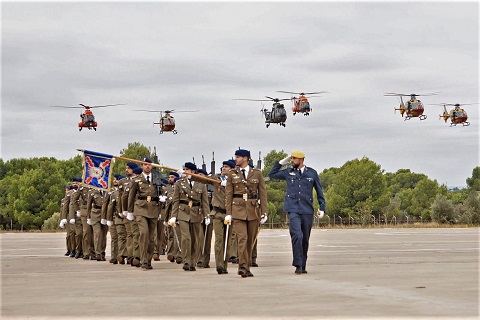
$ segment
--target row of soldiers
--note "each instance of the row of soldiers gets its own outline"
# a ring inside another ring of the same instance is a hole
[[[209,174],[190,162],[185,163],[183,170],[169,172],[168,181],[159,186],[153,182],[151,161],[147,156],[140,167],[134,162],[127,162],[125,172],[127,176],[115,175],[114,186],[110,192],[104,192],[81,184],[81,179],[77,178],[72,179],[72,185],[67,187],[66,195],[62,202],[60,227],[67,228],[67,256],[105,262],[106,238],[108,230],[111,235],[111,264],[127,264],[147,270],[152,269],[152,259],[158,261],[161,254],[166,254],[169,261],[181,264],[184,271],[195,271],[197,267],[209,268],[212,234],[215,234],[214,252],[217,274],[227,274],[227,262],[239,263],[238,255],[238,242],[243,253],[245,244],[232,227],[232,215],[226,211],[226,189],[229,173],[236,170],[236,162],[228,159],[222,163],[221,173],[208,177],[217,181],[208,185],[202,177]],[[254,239],[250,239],[249,254],[244,257],[239,265],[239,269],[247,269],[251,266],[258,266],[256,262],[256,234]],[[254,274],[245,272],[238,272],[243,277]],[[260,220],[255,225],[257,234]],[[258,183],[258,179],[253,179],[253,184]]]

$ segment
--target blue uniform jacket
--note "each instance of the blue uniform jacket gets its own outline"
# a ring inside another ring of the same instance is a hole
[[[315,189],[317,194],[317,198],[320,206],[320,210],[326,211],[326,204],[319,178],[317,173],[314,169],[305,166],[302,175],[299,172],[291,167],[280,171],[281,165],[277,160],[268,174],[269,177],[282,180],[286,180],[287,186],[284,204],[284,211],[310,214],[314,214],[313,201],[313,189]]]

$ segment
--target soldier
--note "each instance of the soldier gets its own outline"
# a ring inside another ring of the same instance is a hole
[[[70,257],[78,259],[84,257],[83,252],[83,228],[80,209],[79,200],[80,193],[78,188],[79,184],[82,180],[79,178],[72,178],[72,184],[73,190],[70,194],[69,215],[69,222],[74,226],[75,238],[75,253],[73,256],[71,252]]]
[[[136,163],[132,162],[128,162],[125,169],[126,177],[119,181],[119,187],[120,209],[119,214],[123,215],[123,220],[125,224],[126,236],[127,256],[127,263],[133,266],[140,267],[140,254],[138,244],[138,226],[136,221],[132,221],[125,219],[127,215],[128,209],[128,194],[134,177],[135,177],[143,171]],[[118,259],[117,256],[117,261],[121,264],[125,264],[124,258]],[[133,172],[137,169],[137,173]]]
[[[178,244],[181,240],[181,236],[180,232],[174,232],[174,228],[167,224],[166,223],[168,239],[167,244],[167,259],[171,262],[177,262],[177,264],[181,264],[183,261]],[[166,196],[167,198],[165,204],[165,221],[169,220],[171,216],[173,193],[174,195],[175,182],[179,180],[180,176],[177,172],[171,171],[169,174],[168,183],[165,188],[166,188]],[[178,238],[178,243],[176,242]]]
[[[82,242],[83,254],[84,252],[83,259],[86,260],[90,259],[92,260],[96,260],[94,249],[93,238],[93,230],[91,225],[89,225],[87,221],[88,217],[88,210],[87,206],[88,202],[88,197],[90,189],[89,187],[81,185],[78,190],[78,198],[79,210],[77,210],[77,218],[80,213],[80,215],[82,226],[82,231],[83,237]]]
[[[159,190],[160,213],[158,219],[155,230],[154,243],[155,243],[154,247],[153,260],[156,261],[160,261],[159,255],[165,255],[165,245],[166,245],[164,224],[165,220],[166,202],[167,199],[166,194],[166,190],[164,186],[168,184],[168,181],[162,179],[162,186],[157,186]]]
[[[250,265],[253,246],[258,233],[259,225],[264,223],[267,218],[267,199],[265,182],[262,174],[260,170],[248,166],[250,155],[249,150],[240,149],[235,152],[235,160],[237,167],[229,171],[227,178],[226,191],[226,214],[232,216],[233,223],[233,227],[237,236],[239,265],[238,274],[243,278],[248,277],[254,277],[250,270]]]
[[[221,173],[212,177],[221,181],[221,185],[215,185],[212,198],[212,209],[210,213],[211,218],[213,221],[213,228],[215,235],[215,246],[214,244],[216,268],[218,274],[228,274],[227,267],[227,262],[224,258],[225,242],[230,236],[232,232],[231,223],[231,214],[227,219],[225,205],[225,189],[228,171],[235,168],[235,162],[232,160],[227,160],[222,163]],[[227,225],[229,230],[227,235]]]
[[[74,250],[74,238],[69,232],[70,227],[67,218],[69,210],[70,195],[69,193],[72,188],[72,186],[71,185],[67,185],[65,189],[65,194],[64,199],[63,197],[61,201],[60,212],[60,218],[61,220],[59,225],[63,230],[66,226],[67,228],[66,241],[66,245],[67,251],[64,256],[70,256],[71,252],[75,251]]]
[[[141,267],[145,270],[153,269],[151,263],[154,247],[154,234],[160,211],[158,189],[152,180],[152,161],[149,157],[145,157],[143,161],[148,163],[142,163],[143,173],[134,179],[129,192],[128,203],[128,208],[127,219],[132,221],[134,218],[138,225],[139,231],[139,240]]]
[[[126,234],[125,225],[123,220],[123,216],[119,216],[120,210],[119,191],[118,186],[120,180],[125,177],[119,174],[115,174],[113,184],[115,185],[109,195],[109,199],[106,214],[107,225],[109,229],[111,236],[111,256],[110,263],[116,264],[120,262],[125,263],[125,258],[127,257],[126,248]]]
[[[203,223],[198,236],[200,252],[199,253],[199,258],[197,263],[197,267],[204,268],[210,268],[209,264],[210,260],[211,244],[213,229],[213,224],[206,225]],[[212,195],[213,187],[209,184],[207,184],[207,191],[209,208],[208,215],[210,215],[211,209]],[[197,169],[197,174],[204,176],[208,176],[208,174],[205,170],[201,169]]]
[[[103,234],[101,226],[101,216],[103,199],[104,197],[102,191],[97,189],[91,188],[88,195],[87,208],[87,223],[91,226],[93,231],[94,245],[94,253],[96,261],[105,261],[105,257],[102,253]]]
[[[270,177],[276,179],[286,180],[287,184],[284,205],[284,211],[288,213],[290,223],[289,228],[291,239],[293,255],[293,259],[292,264],[295,268],[295,274],[299,275],[306,273],[306,265],[310,234],[313,222],[314,207],[313,206],[313,189],[315,189],[318,202],[320,207],[317,212],[317,215],[322,218],[326,209],[326,204],[318,174],[313,168],[304,165],[305,152],[299,150],[294,150],[290,155],[279,162],[275,162],[268,175]],[[279,170],[290,161],[293,167]]]
[[[184,170],[185,177],[175,183],[175,188],[173,198],[173,207],[171,217],[169,221],[170,226],[175,227],[178,218],[181,236],[181,251],[184,264],[183,270],[188,271],[196,271],[195,263],[198,259],[201,248],[198,248],[198,237],[201,227],[201,222],[205,219],[206,226],[211,222],[208,217],[209,209],[207,189],[205,184],[198,182],[193,182],[190,175],[196,171],[196,165],[190,162],[186,162]]]

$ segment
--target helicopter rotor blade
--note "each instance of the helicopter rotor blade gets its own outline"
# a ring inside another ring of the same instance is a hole
[[[114,106],[125,105],[123,104],[112,104],[108,105],[102,105],[94,106],[90,106],[90,108],[98,108],[109,107]]]
[[[50,106],[48,107],[63,108],[78,108],[82,109],[85,107],[71,106]]]
[[[235,100],[250,101],[271,101],[270,99],[266,100],[268,99],[232,99]]]

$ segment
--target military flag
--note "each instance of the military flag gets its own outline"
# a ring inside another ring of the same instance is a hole
[[[110,177],[112,173],[111,169],[111,165],[113,161],[114,155],[105,154],[87,150],[83,150],[83,173],[82,180],[83,184],[87,185],[93,188],[101,190],[106,190],[110,189]]]

